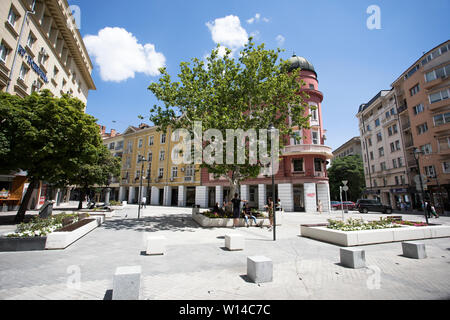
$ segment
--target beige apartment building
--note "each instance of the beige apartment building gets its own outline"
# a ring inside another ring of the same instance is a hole
[[[426,176],[425,182],[425,197],[431,199],[435,206],[450,211],[450,205],[450,108],[450,39],[432,49],[423,55],[395,80],[392,86],[395,91],[402,130],[404,136],[406,156],[407,171],[411,181],[413,181],[411,190],[415,206],[418,207],[422,197],[420,188],[414,181],[419,172],[416,160],[413,153],[416,147],[421,153],[417,156],[421,174]]]
[[[358,155],[362,157],[363,157],[361,142],[361,138],[358,136],[359,137],[354,137],[350,139],[339,147],[333,151],[333,157],[332,161],[337,158],[340,158],[353,155]]]
[[[105,133],[106,129],[104,126],[100,126],[101,130],[101,134],[103,141],[103,143],[114,157],[118,157],[122,160],[123,153],[124,137],[123,135],[117,132],[113,129],[110,130],[110,133]],[[109,192],[109,200],[119,201],[120,176],[116,177],[111,177],[111,180],[109,181],[109,185],[104,187],[106,187],[110,190],[105,189],[104,193],[101,200],[105,199],[106,192]]]
[[[56,96],[68,93],[86,103],[89,90],[96,90],[91,74],[93,67],[82,39],[72,15],[67,0],[0,0],[0,90],[17,96],[24,97],[42,89],[48,89]],[[7,175],[0,175],[0,191],[3,191],[0,203],[1,210],[13,210],[18,208],[23,194],[27,188],[26,173],[12,173]],[[55,199],[55,195],[49,195],[47,185],[42,181],[39,189],[35,191],[30,202],[32,208],[38,207],[50,198]],[[58,192],[56,196],[57,202],[70,199],[70,192],[67,188],[64,192]]]
[[[409,183],[406,164],[404,145],[402,139],[401,130],[395,97],[394,90],[382,90],[367,103],[360,106],[357,115],[359,122],[359,126],[361,137],[366,184],[365,197],[373,199],[378,199],[384,204],[390,205],[396,209],[400,209],[400,202],[408,203],[411,201],[408,188]]]
[[[22,97],[43,89],[48,89],[57,96],[68,93],[86,103],[89,90],[96,90],[91,74],[93,67],[81,36],[72,17],[66,0],[1,0],[0,5],[0,89]]]

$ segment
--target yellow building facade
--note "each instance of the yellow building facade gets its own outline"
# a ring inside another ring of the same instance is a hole
[[[142,123],[139,127],[130,126],[123,134],[123,149],[121,175],[119,194],[119,200],[131,203],[138,203],[139,195],[139,187],[142,179],[141,197],[142,201],[145,199],[146,204],[170,206],[190,206],[196,203],[196,189],[200,184],[200,173],[199,166],[182,164],[175,164],[172,158],[172,151],[174,147],[178,142],[171,141],[172,130],[169,128],[166,133],[158,131],[156,126],[150,126]],[[138,161],[143,157],[145,161]]]

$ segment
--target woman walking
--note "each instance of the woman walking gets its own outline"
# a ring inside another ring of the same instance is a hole
[[[269,196],[268,201],[268,205],[264,206],[267,208],[270,222],[270,227],[269,225],[268,231],[271,231],[273,227],[273,219],[274,203],[271,196],[270,198]]]

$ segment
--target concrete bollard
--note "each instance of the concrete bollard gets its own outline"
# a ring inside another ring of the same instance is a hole
[[[163,236],[148,236],[147,239],[146,250],[146,254],[149,255],[163,255],[165,252],[165,246],[166,238]]]
[[[113,283],[113,287],[112,300],[139,300],[140,284],[141,270],[141,266],[128,266],[126,267],[118,267],[114,275]]]
[[[344,266],[355,269],[362,268],[366,266],[365,255],[365,251],[361,249],[353,248],[340,248],[340,263]]]
[[[273,279],[273,265],[272,260],[266,257],[262,256],[252,256],[247,258],[247,277],[254,282],[257,283],[271,282]]]
[[[244,250],[245,244],[245,239],[243,235],[235,234],[228,234],[226,235],[225,236],[225,246],[228,250],[233,251],[240,250]]]
[[[402,245],[403,255],[410,258],[419,259],[423,259],[427,257],[426,253],[425,244],[420,242],[402,242]]]

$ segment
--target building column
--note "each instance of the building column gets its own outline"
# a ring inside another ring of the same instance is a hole
[[[208,187],[204,186],[196,186],[195,195],[195,204],[200,206],[202,208],[207,208],[208,206]]]
[[[293,212],[294,210],[293,184],[289,183],[285,184],[278,184],[278,197],[281,201],[282,207],[286,212]]]
[[[125,200],[125,187],[121,186],[119,188],[119,201],[121,202]]]
[[[164,186],[163,204],[165,206],[169,206],[171,205],[172,187],[170,186]]]
[[[322,207],[322,212],[331,212],[330,195],[329,184],[327,183],[320,183],[318,184],[317,185],[317,199],[321,201]]]
[[[264,210],[264,206],[265,206],[267,202],[266,195],[266,185],[264,184],[258,184],[258,206],[259,210]]]
[[[110,196],[111,188],[107,187],[109,188],[106,188],[105,193],[105,199],[104,204],[107,206],[111,205],[110,204]]]
[[[182,185],[178,186],[178,206],[181,207],[185,207],[186,205],[187,194],[187,190],[186,186],[180,186]]]
[[[134,203],[135,193],[135,187],[129,187],[128,202],[129,204]]]
[[[316,191],[316,184],[314,183],[304,183],[304,196],[305,212],[308,213],[313,213],[317,212]]]
[[[223,201],[223,186],[216,186],[215,189],[215,193],[216,201],[219,205],[219,207],[222,207]]]
[[[153,186],[152,185],[151,194],[151,204],[154,205],[159,205],[159,189],[157,187]]]

